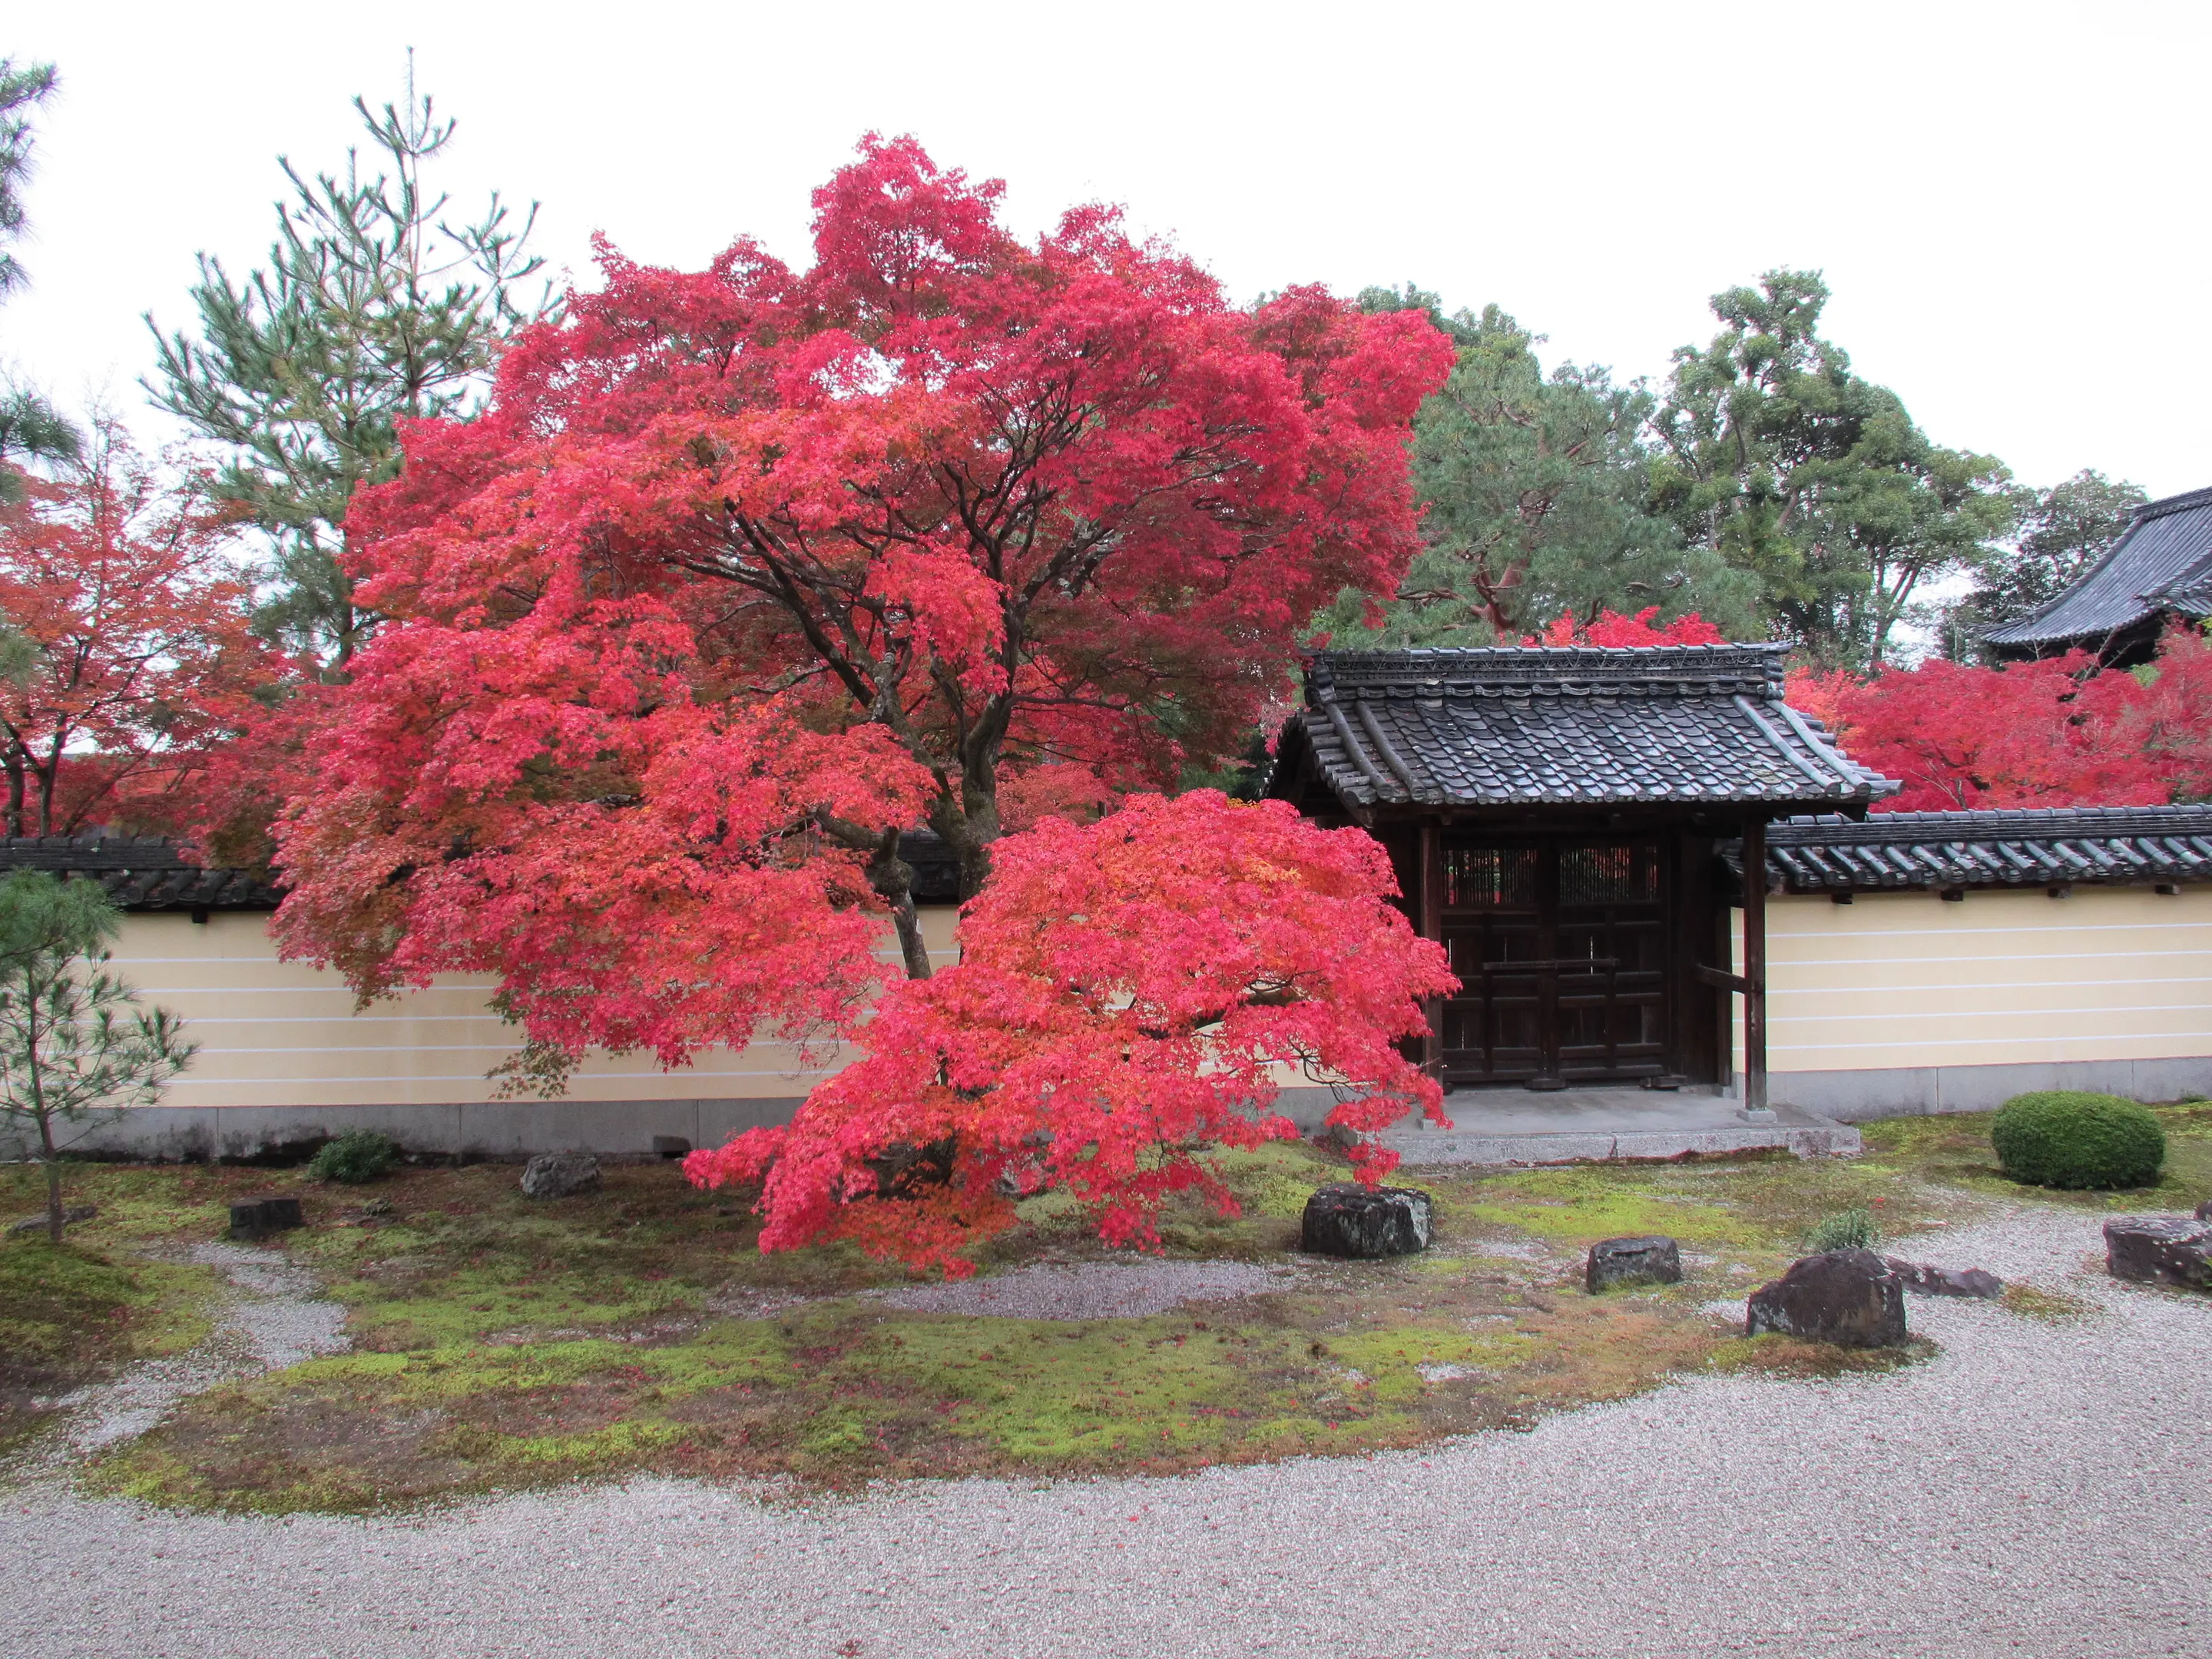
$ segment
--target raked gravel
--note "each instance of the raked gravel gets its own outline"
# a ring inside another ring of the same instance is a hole
[[[2212,1300],[2113,1284],[2082,1269],[2099,1251],[2095,1218],[2036,1208],[1949,1236],[1939,1257],[2095,1299],[2099,1315],[2065,1325],[2029,1321],[1988,1303],[1914,1300],[1910,1316],[1943,1351],[1900,1372],[1819,1383],[1696,1378],[1620,1403],[1402,1455],[1213,1470],[1182,1480],[903,1485],[849,1501],[769,1503],[739,1492],[659,1481],[516,1498],[406,1518],[220,1519],[77,1498],[49,1480],[0,1494],[0,1653],[10,1657],[486,1656],[753,1659],[757,1656],[1079,1659],[1085,1656],[1489,1656],[1688,1659],[1692,1656],[2198,1656],[2212,1650]]]

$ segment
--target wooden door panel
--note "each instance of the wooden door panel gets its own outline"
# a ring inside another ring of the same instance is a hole
[[[1667,1070],[1671,939],[1668,920],[1665,845],[1629,842],[1510,847],[1445,846],[1443,941],[1463,989],[1443,1005],[1439,1032],[1443,1074],[1450,1082],[1510,1082],[1550,1075],[1579,1080],[1632,1078]]]

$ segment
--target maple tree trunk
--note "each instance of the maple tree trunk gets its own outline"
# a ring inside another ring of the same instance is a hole
[[[19,750],[11,747],[4,762],[9,781],[9,794],[6,812],[6,833],[12,836],[21,836],[24,832],[23,825],[26,795],[26,777]]]
[[[898,855],[899,832],[893,830],[884,833],[866,869],[872,888],[890,908],[906,973],[910,979],[928,979],[932,970],[912,892],[913,868]]]

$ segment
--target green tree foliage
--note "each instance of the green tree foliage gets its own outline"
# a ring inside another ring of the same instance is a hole
[[[1940,579],[1982,566],[2011,530],[2016,507],[2008,471],[1994,458],[1935,446],[1914,423],[1897,395],[1855,374],[1846,353],[1818,331],[1829,290],[1817,273],[1774,270],[1755,288],[1731,288],[1711,301],[1723,328],[1706,346],[1678,349],[1666,397],[1650,425],[1656,447],[1650,470],[1652,505],[1672,518],[1688,544],[1710,550],[1758,580],[1766,621],[1823,666],[1878,665],[1893,647],[1899,623],[1923,616],[1917,602]]]
[[[1497,307],[1444,316],[1435,298],[1409,286],[1404,292],[1370,289],[1359,297],[1368,311],[1423,307],[1456,344],[1457,365],[1444,387],[1425,405],[1416,423],[1413,466],[1425,509],[1425,545],[1397,594],[1375,615],[1365,595],[1346,592],[1321,622],[1340,643],[1392,646],[1508,643],[1565,613],[1589,621],[1607,607],[1632,613],[1656,604],[1667,617],[1698,609],[1726,628],[1750,623],[1757,585],[1702,548],[1686,546],[1674,524],[1646,510],[1648,458],[1641,435],[1656,403],[1642,385],[1615,386],[1605,368],[1561,363],[1547,376],[1534,349],[1542,341]]]
[[[154,1103],[168,1081],[188,1064],[196,1046],[180,1040],[180,1021],[164,1008],[140,1009],[133,988],[106,967],[109,943],[119,931],[119,917],[99,885],[88,881],[63,881],[45,872],[17,870],[0,881],[0,1110],[31,1133],[33,1154],[46,1168],[49,1237],[58,1244],[64,1225],[57,1127],[81,1121],[97,1108]]]
[[[0,58],[0,299],[23,283],[27,273],[8,245],[21,238],[27,219],[21,191],[32,170],[34,137],[30,112],[52,95],[59,82],[52,64],[18,64]],[[66,460],[77,455],[81,440],[75,428],[35,389],[0,380],[0,464],[13,460]],[[21,498],[20,477],[5,465],[0,465],[0,502]]]
[[[447,150],[455,124],[435,119],[431,98],[415,96],[411,75],[404,110],[386,103],[379,115],[356,97],[373,162],[349,149],[343,173],[307,176],[279,157],[293,195],[277,204],[278,232],[266,266],[234,283],[216,258],[201,255],[198,338],[156,329],[161,383],[148,386],[155,402],[229,453],[216,489],[270,540],[272,592],[258,621],[266,635],[318,655],[339,677],[378,619],[356,605],[343,562],[343,519],[356,487],[394,476],[400,464],[398,422],[471,413],[506,337],[546,307],[524,307],[519,288],[543,263],[525,251],[537,207],[517,227],[495,191],[478,219],[450,223],[447,197],[425,185],[424,172]]]
[[[2083,575],[2125,531],[2136,509],[2148,501],[2147,492],[2131,482],[2113,482],[2095,470],[2086,470],[2047,489],[2017,491],[2018,526],[2012,540],[1981,564],[1972,591],[1946,610],[1942,635],[1945,653],[1960,661],[1981,659],[1980,637],[1990,628],[2042,606]]]

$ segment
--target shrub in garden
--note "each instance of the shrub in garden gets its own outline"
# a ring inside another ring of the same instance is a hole
[[[2075,1189],[2140,1187],[2154,1182],[2166,1153],[2164,1132],[2154,1116],[2139,1103],[2112,1096],[2075,1090],[2024,1093],[2008,1101],[1996,1116],[1991,1139],[2003,1172],[2022,1183]]]
[[[342,1134],[319,1148],[307,1166],[309,1175],[317,1180],[349,1184],[364,1184],[386,1173],[398,1158],[398,1146],[388,1137],[373,1131],[356,1130]]]
[[[1881,1231],[1871,1210],[1863,1206],[1854,1206],[1820,1218],[1808,1231],[1806,1239],[1808,1252],[1816,1254],[1841,1249],[1876,1249],[1881,1242]]]

